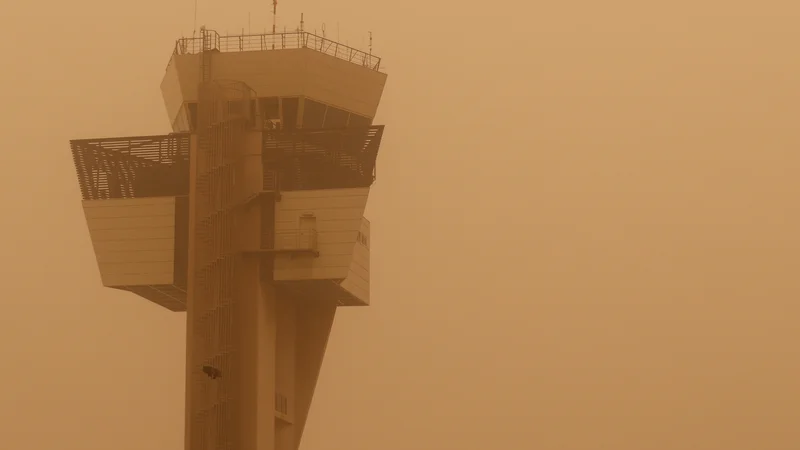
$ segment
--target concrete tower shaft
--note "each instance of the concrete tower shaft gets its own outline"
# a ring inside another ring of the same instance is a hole
[[[299,446],[337,306],[369,305],[369,222],[363,217],[384,127],[371,124],[387,77],[379,69],[378,58],[308,33],[221,37],[209,30],[203,38],[178,40],[161,88],[174,133],[163,136],[73,140],[71,145],[84,201],[84,208],[104,286],[130,291],[173,311],[187,311],[186,450],[224,449],[293,450]]]

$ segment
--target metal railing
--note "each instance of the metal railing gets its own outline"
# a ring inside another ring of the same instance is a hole
[[[286,49],[309,48],[334,57],[357,64],[379,72],[381,59],[371,54],[305,31],[287,32],[283,33],[249,34],[221,36],[216,32],[208,30],[211,49],[226,52],[260,51]],[[203,42],[201,37],[192,37],[190,38],[181,38],[176,41],[174,53],[178,55],[197,54],[203,50]]]
[[[135,198],[141,197],[185,195],[188,191],[190,134],[174,133],[165,135],[71,140],[70,145],[83,199]]]

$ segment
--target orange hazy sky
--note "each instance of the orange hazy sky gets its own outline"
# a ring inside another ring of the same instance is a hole
[[[787,0],[739,0],[488,2],[395,2],[281,0],[278,25],[294,28],[304,11],[306,26],[365,49],[367,31],[374,31],[374,52],[383,57],[389,80],[376,122],[388,125],[367,215],[372,222],[372,307],[340,310],[301,450],[796,450],[800,448],[800,174],[800,81],[800,4]],[[159,87],[175,39],[193,30],[193,0],[27,2],[4,0],[0,13],[0,172],[3,294],[0,298],[0,448],[19,450],[182,450],[185,318],[127,293],[102,288],[82,212],[68,144],[70,138],[164,133],[169,129]],[[198,22],[224,33],[271,26],[270,2],[198,0]]]

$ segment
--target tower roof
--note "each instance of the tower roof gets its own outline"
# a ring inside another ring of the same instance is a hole
[[[387,77],[381,70],[381,58],[306,31],[268,34],[222,36],[209,30],[210,38],[204,54],[202,37],[182,38],[177,40],[161,86],[169,119],[175,131],[183,131],[181,115],[185,105],[197,102],[197,89],[201,79],[202,56],[211,57],[209,80],[237,80],[245,83],[255,91],[258,98],[296,97],[308,99],[337,109],[345,113],[358,115],[369,121],[375,116]]]

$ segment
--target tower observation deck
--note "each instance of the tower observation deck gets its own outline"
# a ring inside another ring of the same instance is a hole
[[[74,140],[70,142],[83,200],[83,208],[104,286],[129,291],[169,310],[187,312],[186,387],[186,450],[294,450],[299,447],[336,309],[340,306],[368,306],[370,223],[363,217],[369,190],[375,179],[376,158],[384,126],[372,124],[386,81],[379,58],[307,32],[230,36],[203,29],[200,38],[178,39],[160,87],[173,132],[165,135]]]

